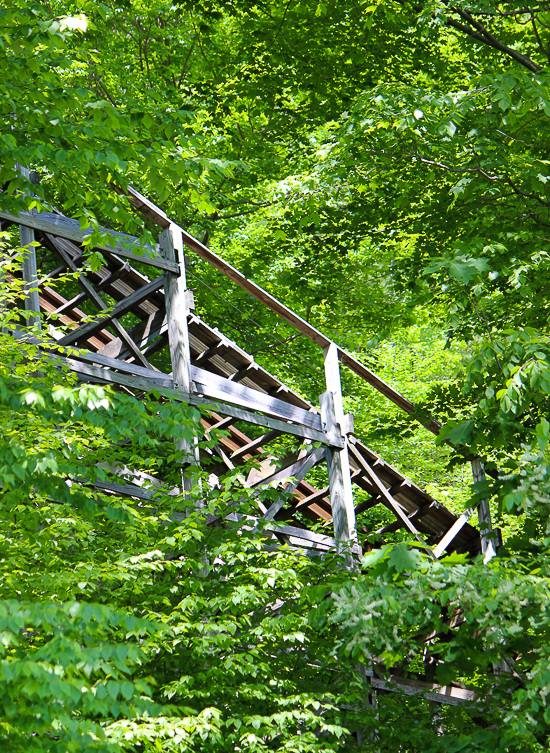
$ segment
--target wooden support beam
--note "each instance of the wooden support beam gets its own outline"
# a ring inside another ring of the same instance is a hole
[[[228,428],[234,423],[236,419],[231,416],[223,419],[219,421],[212,426],[208,430],[209,432],[213,430],[224,430]]]
[[[112,325],[120,338],[144,367],[150,368],[150,365],[137,346],[118,319],[112,318]],[[78,268],[73,260],[65,250],[59,240],[53,236],[46,234],[45,238],[48,246],[60,256],[72,272],[78,272]],[[108,306],[84,275],[80,274],[78,278],[78,282],[83,288],[86,294],[95,304],[102,311],[108,308]]]
[[[349,443],[348,446],[351,453],[354,458],[379,491],[380,495],[385,499],[389,507],[393,510],[396,515],[403,523],[406,528],[419,539],[419,533],[399,504],[389,492],[371,467],[353,444]]]
[[[325,448],[316,448],[306,456],[289,467],[281,470],[255,485],[255,489],[292,476],[293,480],[286,484],[284,491],[288,493],[292,493],[313,467],[324,460],[325,456]],[[263,516],[265,520],[272,520],[285,504],[285,500],[281,497],[272,504]]]
[[[207,361],[215,355],[219,354],[225,350],[227,346],[226,340],[221,340],[220,342],[216,343],[202,352],[196,356],[193,360],[197,365],[203,365],[205,361]]]
[[[80,376],[84,381],[95,381],[101,383],[110,383],[144,392],[159,389],[167,395],[199,407],[249,423],[267,428],[279,430],[284,433],[319,442],[328,443],[328,437],[322,432],[317,430],[246,410],[240,408],[218,400],[213,400],[187,393],[179,389],[174,389],[172,379],[166,375],[151,370],[149,377],[135,376],[125,373],[119,373],[82,363],[73,358],[59,358],[52,360],[59,360]]]
[[[470,702],[475,700],[475,692],[468,689],[455,687],[451,685],[445,686],[441,686],[436,683],[409,677],[400,677],[390,674],[389,681],[376,677],[372,669],[366,668],[366,674],[370,679],[370,683],[373,689],[394,692],[403,692],[407,695],[412,695],[422,693],[427,700],[443,704],[456,706],[466,702]]]
[[[408,519],[412,522],[417,522],[423,518],[423,517],[439,507],[438,503],[434,501],[414,511],[408,515]],[[393,532],[398,530],[404,526],[403,520],[397,520],[375,531],[376,534],[383,534]],[[393,490],[388,490],[393,494]]]
[[[490,509],[489,504],[489,500],[485,499],[478,504],[478,517],[481,536],[481,546],[485,564],[488,562],[496,555],[496,550]],[[471,462],[474,482],[481,482],[485,480],[485,471],[483,463],[476,457]]]
[[[127,263],[129,262],[125,262],[116,270],[108,273],[101,281],[97,286],[97,290],[102,290],[111,285],[115,282],[122,276],[130,271],[132,267]]]
[[[228,377],[229,381],[240,382],[244,378],[252,375],[252,372],[257,371],[258,367],[255,362],[251,362],[233,374]]]
[[[434,547],[433,552],[434,557],[437,559],[441,556],[467,522],[473,511],[470,507],[459,517],[443,537],[439,543]]]
[[[252,453],[277,437],[281,436],[282,432],[272,430],[245,445],[232,453],[231,458],[232,462],[235,462],[243,457],[247,454]]]
[[[82,301],[88,298],[88,292],[83,291],[65,303],[54,311],[53,313],[57,315],[61,315],[70,310],[76,307]]]
[[[164,286],[166,311],[168,327],[168,337],[172,367],[172,373],[174,388],[191,394],[191,361],[187,317],[189,312],[186,295],[186,279],[181,232],[177,226],[171,225],[159,234],[159,247],[163,258],[178,264],[179,272],[177,276],[169,272],[165,272],[165,282]],[[178,442],[178,449],[183,451],[187,463],[200,462],[199,452],[197,443],[183,439]],[[188,491],[191,487],[190,478],[183,476],[183,487]]]
[[[272,521],[263,530],[276,532],[302,540],[306,546],[309,541],[315,547],[320,546],[324,549],[341,548],[341,543],[330,537],[319,533],[293,526]],[[258,524],[258,518],[235,513],[231,513],[224,519],[228,521],[250,523],[254,525]],[[361,556],[362,552],[361,547],[355,542],[349,542],[350,550],[351,553]],[[212,523],[216,522],[215,518]]]
[[[198,367],[191,366],[191,378],[195,386],[196,394],[215,399],[220,399],[234,402],[243,407],[268,413],[300,424],[321,431],[321,417],[317,414],[263,393],[259,391],[204,370]],[[339,427],[335,427],[330,439],[335,446],[342,447],[344,443]]]
[[[5,211],[0,211],[0,217],[14,223],[70,240],[79,244],[83,242],[86,238],[92,232],[90,228],[81,231],[79,221],[61,215],[44,212],[36,215],[32,215],[26,212],[22,212],[17,216]],[[178,274],[179,270],[177,265],[158,256],[154,250],[149,247],[143,249],[148,255],[142,255],[140,248],[136,246],[138,238],[104,228],[99,229],[110,234],[116,240],[114,248],[107,246],[94,246],[97,250],[130,259],[135,262],[140,263]],[[132,251],[132,246],[136,249]]]
[[[158,310],[150,315],[147,320],[142,321],[130,330],[128,333],[140,348],[144,348],[149,342],[162,335],[167,333],[168,328],[165,310]],[[124,348],[124,343],[120,338],[116,338],[99,350],[100,354],[115,358],[124,358],[130,351]]]
[[[342,540],[348,541],[356,538],[355,517],[348,452],[346,443],[341,451],[337,451],[330,446],[326,454],[335,537]],[[330,436],[337,431],[340,433],[344,418],[337,347],[332,343],[324,348],[324,360],[327,391],[320,396],[321,415],[324,431]]]
[[[69,345],[88,338],[109,324],[111,320],[122,316],[139,303],[161,287],[164,283],[163,275],[155,279],[146,285],[138,289],[128,296],[113,306],[109,314],[95,321],[89,322],[70,332],[57,342],[61,345]]]
[[[33,229],[20,224],[20,243],[24,251],[22,274],[23,279],[26,283],[25,288],[27,292],[24,303],[25,310],[37,314],[28,318],[29,325],[36,325],[40,327],[41,322],[39,314],[40,312],[39,295],[36,285],[38,280],[37,271],[37,267],[36,250],[34,245],[35,237]]]

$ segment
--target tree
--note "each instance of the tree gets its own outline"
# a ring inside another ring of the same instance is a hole
[[[77,522],[84,545],[70,560],[71,524],[57,520],[41,534],[51,550],[67,547],[58,567],[70,585],[36,586],[35,601],[83,598],[77,583],[94,583],[89,600],[108,603],[119,621],[130,600],[139,617],[165,624],[166,635],[144,641],[147,660],[132,676],[141,682],[155,669],[151,701],[164,704],[175,687],[174,706],[155,722],[107,722],[109,734],[146,747],[174,730],[171,745],[234,746],[337,746],[342,726],[360,723],[365,750],[537,750],[547,745],[546,573],[550,375],[547,327],[548,119],[547,5],[474,4],[248,3],[168,3],[158,2],[3,5],[3,98],[2,205],[13,211],[23,204],[53,202],[85,220],[146,234],[155,228],[134,218],[121,190],[132,182],[267,288],[403,387],[444,424],[440,460],[424,436],[382,404],[353,377],[345,377],[348,406],[368,420],[363,436],[394,454],[410,473],[453,495],[457,510],[490,495],[507,543],[495,564],[451,560],[434,565],[405,543],[383,549],[366,560],[364,574],[344,575],[286,554],[259,553],[254,539],[209,527],[201,511],[162,529],[78,482],[69,493],[58,472],[45,464],[42,504],[58,493],[70,520],[77,500],[99,499],[105,509]],[[162,428],[151,418],[164,410],[153,395],[145,411],[110,393],[55,392],[35,364],[22,368],[33,400],[25,407],[6,386],[5,424],[25,414],[25,457],[43,435],[84,478],[106,450],[104,435],[115,416],[128,421],[119,460],[164,471],[174,465],[172,405]],[[317,353],[303,346],[300,364],[291,352],[293,333],[243,296],[229,295],[225,284],[196,260],[189,265],[210,318],[234,327],[261,362],[316,398]],[[381,695],[377,710],[362,707],[365,691],[350,663],[367,662],[381,656],[389,672],[422,670],[424,658],[441,682],[453,677],[477,690],[481,702],[470,708],[435,710],[426,699]],[[220,613],[208,611],[202,545],[206,538],[222,562],[216,587]],[[166,577],[150,573],[188,570],[190,616],[176,611]],[[486,462],[488,481],[469,492],[467,477],[457,495],[458,468],[466,469],[474,452]],[[88,566],[93,577],[80,579],[70,569],[87,551],[102,552]],[[187,662],[202,657],[185,690],[175,680],[183,656]],[[148,452],[132,453],[143,423],[157,435]],[[41,185],[31,187],[16,171],[15,161],[43,173]],[[24,472],[9,493],[34,499],[34,485]],[[130,537],[137,561],[127,564],[120,552],[120,530]],[[230,483],[208,511],[243,497]],[[257,650],[240,642],[249,621],[249,633],[268,636]],[[57,422],[79,438],[69,459]],[[69,422],[67,410],[90,399],[95,406]],[[322,691],[329,673],[335,678],[332,712]],[[306,623],[301,597],[323,605]],[[282,617],[269,621],[268,607],[280,593]],[[175,724],[187,702],[200,716]],[[169,558],[176,544],[182,546],[188,565]],[[107,616],[94,640],[111,640]],[[374,630],[368,609],[383,599]],[[279,629],[287,618],[295,652]],[[227,711],[237,697],[247,699],[232,718]],[[316,737],[315,723],[336,725]],[[86,470],[79,464],[80,445],[86,448]],[[163,510],[170,511],[176,500],[162,498]],[[220,627],[224,610],[237,616]],[[340,639],[343,647],[336,659],[331,646]],[[310,654],[320,657],[321,668],[311,667]],[[148,572],[149,589],[135,585]],[[235,673],[232,686],[219,667]],[[114,514],[132,514],[130,526]],[[117,584],[115,599],[103,583]],[[15,357],[11,342],[3,363]],[[203,660],[209,650],[220,664]]]

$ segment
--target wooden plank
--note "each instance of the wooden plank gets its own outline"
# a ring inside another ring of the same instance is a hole
[[[123,341],[135,357],[141,362],[144,367],[149,368],[150,364],[121,324],[116,318],[113,318],[112,325],[122,341]],[[63,259],[72,272],[79,272],[78,268],[73,260],[65,250],[58,239],[46,233],[46,238],[49,246],[53,250]],[[83,274],[79,274],[78,281],[86,293],[101,311],[106,310],[108,306]],[[76,247],[73,248],[78,251]]]
[[[96,364],[114,369],[123,373],[133,374],[151,380],[156,384],[171,387],[173,382],[170,376],[153,369],[140,366],[116,359],[100,355],[101,354],[88,351],[75,354],[73,349],[68,349],[70,353],[70,358],[85,363]],[[67,352],[65,348],[59,348],[56,343],[55,352],[59,351],[63,353]],[[51,351],[47,343],[42,343],[42,347],[47,350]]]
[[[172,368],[173,387],[187,393],[191,393],[191,362],[187,316],[189,312],[187,303],[189,299],[186,295],[186,278],[181,233],[178,227],[170,224],[159,236],[159,246],[162,256],[167,260],[178,263],[179,271],[178,276],[166,271],[164,288],[166,313],[168,326],[168,338]],[[194,440],[180,439],[176,446],[182,452],[187,463],[200,464],[200,457],[198,445],[196,438]],[[183,488],[188,492],[191,488],[191,479],[183,475]]]
[[[419,539],[418,531],[409,519],[398,503],[389,492],[374,471],[353,444],[349,444],[348,446],[352,455],[362,468],[391,508],[399,519],[403,522],[405,527]]]
[[[296,475],[309,458],[316,457],[313,451],[305,457],[294,461],[288,465],[259,480],[252,485],[253,488],[258,488],[272,484],[294,476]],[[323,452],[325,448],[317,448]],[[321,455],[321,460],[323,459]]]
[[[34,230],[23,225],[20,225],[20,241],[21,247],[25,249],[22,268],[22,275],[23,279],[26,283],[25,288],[27,292],[25,297],[24,304],[25,310],[36,314],[40,313],[39,293],[36,285],[38,280],[37,269],[36,248],[31,244],[35,241]],[[35,325],[41,328],[41,321],[40,316],[30,316],[27,321],[29,325]]]
[[[329,473],[329,486],[331,486],[331,503],[333,514],[335,537],[347,540],[357,537],[356,525],[348,450],[346,441],[344,448],[336,454],[331,448],[326,456]],[[327,391],[324,395],[325,403],[322,407],[325,422],[329,425],[332,433],[335,422],[342,433],[345,434],[344,424],[348,427],[350,421],[344,415],[337,345],[331,343],[323,348],[325,377]],[[339,505],[344,505],[341,509],[334,508],[333,499]],[[336,485],[333,490],[332,484]]]
[[[136,485],[124,485],[113,482],[99,482],[95,481],[92,485],[100,490],[113,493],[122,496],[128,496],[146,500],[150,500],[153,496],[155,492],[146,490]]]
[[[165,310],[158,310],[149,316],[147,320],[142,321],[134,327],[128,333],[141,349],[149,343],[149,342],[166,333],[168,328]],[[123,343],[120,338],[116,338],[99,350],[100,354],[115,358],[124,358],[129,351],[124,350]]]
[[[419,508],[408,515],[409,520],[412,522],[417,522],[434,510],[439,507],[439,503],[433,502],[428,504],[423,507]],[[404,523],[400,520],[397,520],[375,531],[376,534],[383,534],[396,531],[403,527]],[[395,493],[392,488],[389,492],[393,495]]]
[[[60,357],[56,359],[87,380],[93,379],[102,383],[110,383],[145,392],[158,389],[165,394],[193,405],[241,420],[245,422],[264,427],[281,431],[282,433],[322,442],[328,443],[327,437],[320,431],[259,414],[223,402],[210,400],[193,394],[188,394],[173,388],[171,378],[169,382],[170,386],[166,385],[164,376],[154,372],[154,377],[146,377],[121,373],[80,362],[74,359]]]
[[[428,682],[410,678],[391,676],[388,681],[382,679],[374,676],[373,670],[366,669],[367,676],[370,676],[370,683],[374,689],[395,692],[403,691],[406,695],[410,695],[422,693],[426,699],[432,701],[443,704],[456,706],[466,702],[471,702],[475,700],[475,692],[471,690],[462,688],[456,688],[452,686],[441,686],[435,683]]]
[[[156,223],[164,229],[168,228],[172,224],[170,220],[164,212],[132,187],[127,185],[126,190],[111,183],[110,186],[121,195],[126,195],[131,205],[144,216]]]
[[[489,499],[483,499],[478,506],[478,516],[481,539],[481,547],[485,563],[489,562],[496,554],[495,542],[493,538],[493,528],[489,503]],[[478,458],[474,458],[471,462],[473,478],[475,483],[485,481],[486,477],[483,463]]]
[[[53,312],[54,313],[59,316],[67,311],[69,311],[76,307],[81,301],[86,299],[88,296],[87,292],[83,291],[62,305]]]
[[[345,482],[344,471],[340,453],[330,448],[326,455],[327,467],[329,479],[330,497],[335,537],[342,541],[350,541],[356,537],[355,526],[355,517],[353,507],[353,500],[347,493],[347,486]],[[334,397],[332,392],[328,390],[320,396],[321,417],[324,430],[330,438],[338,427],[334,409]],[[351,479],[348,483],[351,487]],[[351,504],[351,510],[348,509]]]
[[[327,486],[322,489],[316,491],[303,499],[298,501],[294,506],[294,509],[298,509],[303,506],[313,504],[318,502],[324,499],[330,491],[330,487]]]
[[[64,216],[45,212],[38,215],[32,215],[26,212],[22,212],[17,216],[5,211],[0,211],[0,217],[14,223],[70,240],[80,244],[91,233],[91,229],[80,230],[80,225],[78,221]],[[134,246],[137,242],[137,238],[100,227],[99,229],[118,239],[114,247],[102,246],[93,247],[109,254],[115,253],[119,256],[141,263],[178,274],[180,269],[176,264],[161,258],[149,247],[145,247],[150,256],[141,255],[122,245],[122,241]]]
[[[207,397],[227,401],[235,402],[244,407],[271,414],[279,418],[287,419],[321,432],[321,419],[319,415],[303,409],[248,387],[199,368],[192,365],[191,370],[191,377],[197,392]],[[335,446],[342,446],[343,440],[338,427],[330,437]]]
[[[325,458],[325,448],[321,447],[315,449],[306,456],[289,467],[284,469],[261,481],[255,485],[257,489],[283,479],[292,477],[294,480],[285,485],[284,491],[289,493],[293,492],[311,469]],[[272,520],[277,513],[281,510],[285,503],[285,499],[281,497],[272,504],[263,516],[265,520]]]
[[[164,279],[162,275],[136,291],[112,307],[111,312],[98,320],[87,323],[70,332],[57,342],[61,345],[70,345],[82,339],[87,338],[106,326],[114,318],[120,317],[140,302],[148,297],[152,293],[159,289],[164,283]]]
[[[231,458],[232,462],[237,461],[245,455],[251,453],[260,448],[274,439],[281,436],[281,432],[275,431],[271,431],[246,444],[242,447],[232,453]]]
[[[328,549],[341,547],[341,542],[337,542],[331,537],[295,526],[273,522],[265,526],[264,530],[271,531],[276,531],[285,535],[301,539],[306,542],[310,542],[317,545],[320,545]],[[231,513],[224,519],[234,522],[248,521],[255,525],[258,523],[258,518],[251,516],[246,516],[236,513]],[[359,545],[355,542],[349,542],[351,553],[361,556],[362,551]]]
[[[180,262],[178,277],[166,272],[164,286],[168,327],[168,335],[172,367],[172,372],[175,388],[180,388],[186,392],[191,392],[191,362],[187,322],[188,308],[186,304],[186,281],[184,264]],[[178,247],[182,247],[179,229],[174,226],[170,226],[159,235],[159,247],[164,258],[175,262]]]
[[[220,431],[228,429],[235,421],[236,419],[230,416],[223,419],[219,421],[213,425],[208,428],[208,431],[216,430]]]
[[[473,511],[471,508],[465,511],[455,522],[451,528],[447,532],[438,544],[434,547],[433,552],[434,557],[438,559],[467,522]]]

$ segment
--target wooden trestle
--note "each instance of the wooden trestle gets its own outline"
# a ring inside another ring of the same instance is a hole
[[[79,222],[57,213],[21,213],[18,217],[0,211],[1,226],[20,225],[22,247],[35,240],[59,258],[60,266],[38,284],[38,294],[28,294],[26,309],[57,314],[69,330],[62,333],[49,326],[44,338],[70,349],[63,360],[84,382],[107,383],[139,393],[161,388],[168,394],[194,405],[211,407],[211,413],[201,419],[206,430],[216,426],[228,431],[217,447],[216,463],[208,467],[217,476],[264,453],[275,439],[286,434],[323,445],[287,459],[285,466],[275,470],[268,462],[248,475],[247,484],[256,487],[280,480],[292,495],[292,504],[275,503],[267,510],[260,505],[257,514],[272,522],[278,537],[301,549],[326,550],[344,541],[359,555],[355,525],[356,516],[381,503],[395,515],[395,521],[377,532],[381,534],[406,527],[414,537],[424,534],[438,556],[451,551],[475,553],[480,552],[480,533],[462,517],[455,515],[353,436],[353,419],[343,414],[339,362],[346,365],[409,413],[415,406],[355,359],[172,222],[159,208],[130,188],[129,198],[134,207],[162,228],[157,248],[138,249],[135,238],[103,228],[117,243],[100,247],[105,263],[98,271],[79,275],[81,292],[68,301],[47,283],[67,271],[78,272],[85,258],[81,245],[88,231],[80,231]],[[186,287],[184,250],[195,252],[323,348],[327,389],[320,397],[320,409],[312,405],[255,362],[253,357],[194,313],[193,295]],[[111,492],[146,500],[153,494],[127,478],[120,483],[103,485]],[[150,366],[150,355],[164,347],[169,347],[173,373],[167,375]],[[306,479],[310,470],[321,462],[327,462],[329,486],[318,490]],[[22,275],[28,283],[36,282],[36,249],[30,245]],[[266,428],[261,437],[252,439],[235,426],[236,421]],[[304,521],[333,523],[333,537],[309,530]],[[93,301],[100,316],[88,322],[78,304],[85,300]],[[352,484],[368,493],[368,499],[354,505]],[[130,311],[140,322],[127,330],[120,321]],[[148,265],[152,276],[146,277],[134,265]],[[199,462],[197,447],[182,448]],[[108,308],[102,295],[106,294],[116,303]],[[436,433],[438,425],[432,422],[426,426]],[[75,356],[75,346],[86,351]]]

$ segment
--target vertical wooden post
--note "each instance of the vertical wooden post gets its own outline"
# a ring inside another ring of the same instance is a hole
[[[329,447],[326,452],[330,491],[330,496],[333,515],[335,537],[341,540],[350,541],[356,538],[354,505],[347,445],[339,451]],[[329,435],[335,424],[343,426],[344,416],[337,345],[332,343],[323,349],[326,383],[328,394],[321,395],[321,414],[325,432]]]
[[[26,311],[30,311],[39,314],[40,310],[38,290],[30,290],[37,283],[37,270],[36,249],[32,244],[35,239],[34,230],[23,225],[20,225],[20,244],[25,250],[22,272],[23,279],[26,283],[25,288],[27,292],[24,303]],[[40,327],[40,316],[32,316],[27,320],[29,325],[35,324]]]
[[[22,272],[23,279],[27,284],[25,287],[27,294],[25,300],[25,310],[40,314],[38,290],[30,290],[37,281],[37,268],[36,251],[35,246],[31,245],[35,240],[34,230],[23,225],[20,225],[20,244],[25,250]],[[32,178],[29,169],[18,164],[17,168],[23,177],[28,178]],[[35,324],[40,327],[40,316],[33,316],[27,320],[30,325]]]
[[[172,223],[169,228],[165,229],[159,236],[159,245],[161,253],[165,258],[179,264],[180,272],[179,276],[166,272],[164,285],[169,344],[172,367],[172,375],[174,386],[189,393],[191,389],[191,363],[187,320],[188,310],[186,291],[186,279],[182,235],[180,229]],[[186,463],[198,462],[198,448],[196,444],[182,438],[178,444],[178,449],[183,451]],[[183,489],[187,491],[191,488],[191,480],[182,474]]]
[[[482,553],[485,555],[484,560],[485,564],[496,555],[495,543],[492,534],[493,529],[489,504],[489,500],[482,500],[478,507],[478,517],[481,535]],[[480,482],[486,479],[484,467],[480,460],[476,458],[472,460],[472,471],[474,482]]]

